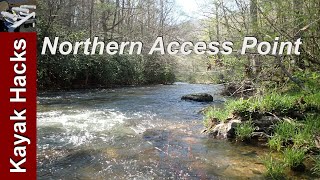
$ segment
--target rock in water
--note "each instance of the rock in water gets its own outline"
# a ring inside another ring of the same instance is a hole
[[[226,139],[229,138],[234,138],[235,136],[235,129],[237,125],[241,123],[241,121],[239,120],[232,120],[226,123],[221,123],[217,125],[211,130],[210,135],[211,136],[218,138]]]
[[[188,100],[200,102],[211,102],[213,101],[213,97],[209,94],[205,93],[200,93],[196,94],[192,94],[186,95],[181,98],[183,100]]]

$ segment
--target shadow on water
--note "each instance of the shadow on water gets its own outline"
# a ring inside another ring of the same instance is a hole
[[[239,145],[230,142],[210,139],[199,133],[203,127],[202,122],[202,117],[198,112],[209,104],[181,101],[181,96],[192,93],[209,93],[213,95],[215,100],[211,105],[220,105],[225,99],[219,96],[220,86],[183,84],[174,85],[124,88],[86,91],[62,92],[45,93],[39,94],[38,101],[38,179],[45,179],[231,179],[242,179],[246,178],[257,179],[262,178],[263,168],[258,157],[265,153],[265,149]]]

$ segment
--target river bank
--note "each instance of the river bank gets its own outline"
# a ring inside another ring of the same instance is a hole
[[[320,95],[318,91],[308,92],[300,91],[283,92],[275,91],[267,93],[263,95],[257,95],[245,98],[231,99],[225,104],[224,108],[219,108],[211,107],[205,110],[205,124],[207,128],[206,132],[211,136],[218,138],[235,140],[245,142],[251,144],[263,144],[270,149],[270,154],[261,159],[266,167],[265,177],[273,179],[283,179],[287,176],[293,173],[308,174],[309,178],[319,178],[319,169],[320,139],[319,135],[320,127],[319,120],[320,106]],[[278,152],[281,154],[276,157],[272,154]]]

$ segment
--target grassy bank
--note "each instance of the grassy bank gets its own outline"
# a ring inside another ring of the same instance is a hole
[[[320,92],[314,88],[312,92],[300,91],[294,91],[290,90],[285,92],[274,91],[263,94],[265,95],[254,96],[247,99],[234,99],[227,102],[223,108],[218,108],[210,107],[205,113],[205,118],[204,123],[208,128],[212,128],[212,122],[221,123],[226,123],[233,119],[241,119],[242,123],[235,128],[235,133],[237,140],[243,141],[251,138],[252,133],[257,129],[255,121],[263,116],[268,116],[277,119],[276,123],[270,126],[271,131],[267,143],[271,152],[280,152],[282,156],[275,158],[271,154],[261,159],[266,167],[266,176],[272,179],[281,179],[287,170],[304,172],[305,171],[311,171],[315,176],[320,174],[320,98]],[[312,162],[310,166],[306,167],[304,162]]]

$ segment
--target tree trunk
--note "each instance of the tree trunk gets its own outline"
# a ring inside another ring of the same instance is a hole
[[[94,7],[94,0],[91,0],[90,7],[89,23],[89,29],[90,27],[89,32],[89,37],[92,38],[93,30],[93,21]]]
[[[299,30],[302,29],[304,25],[302,15],[303,17],[303,10],[304,2],[301,0],[293,0],[294,19],[294,38],[295,40],[299,39],[302,35],[302,31]],[[302,58],[299,57],[301,56],[294,56],[295,61],[297,66],[301,69],[305,69],[305,66]]]

